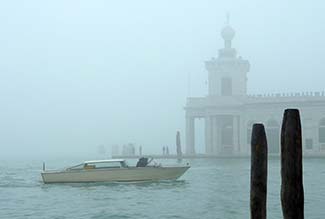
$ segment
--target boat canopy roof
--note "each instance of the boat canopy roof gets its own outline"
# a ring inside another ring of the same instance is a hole
[[[125,162],[125,160],[123,159],[109,159],[105,160],[95,160],[85,161],[83,162],[88,164],[89,163],[102,163],[106,162],[104,163],[113,162]]]

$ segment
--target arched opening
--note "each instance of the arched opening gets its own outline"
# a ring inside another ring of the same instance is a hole
[[[224,126],[223,124],[222,131],[222,136],[221,141],[222,139],[222,145],[226,147],[233,146],[233,129],[232,124],[225,124]]]
[[[268,148],[268,152],[271,154],[279,154],[280,142],[279,125],[277,121],[272,119],[273,120],[269,120],[266,125],[267,125],[266,132],[267,136]]]

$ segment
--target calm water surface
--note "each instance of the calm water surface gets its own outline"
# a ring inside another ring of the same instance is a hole
[[[249,218],[249,195],[250,159],[214,159],[202,160],[186,160],[182,162],[190,162],[191,167],[187,173],[177,181],[165,182],[125,184],[104,183],[98,184],[59,184],[43,185],[40,177],[41,161],[2,161],[0,167],[0,218],[70,218],[142,218],[177,218],[181,219],[198,218],[216,218],[220,219],[235,218]],[[314,219],[325,218],[325,159],[305,159],[304,165],[305,211],[305,218]],[[280,200],[280,167],[278,159],[269,160],[268,193],[268,218],[282,218]],[[62,159],[48,162],[49,168],[69,166],[81,160]],[[177,163],[173,160],[160,160],[161,163]]]

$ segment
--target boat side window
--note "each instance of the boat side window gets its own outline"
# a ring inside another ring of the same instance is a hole
[[[100,162],[95,164],[94,164],[96,169],[107,168],[120,168],[121,166],[120,162]]]
[[[84,163],[84,169],[93,169],[97,167],[95,165],[86,163],[85,165]]]

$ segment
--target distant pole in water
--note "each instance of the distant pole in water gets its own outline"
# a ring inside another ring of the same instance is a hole
[[[139,156],[142,156],[142,146],[140,144],[139,149]]]
[[[43,162],[43,171],[45,171],[45,162]]]
[[[264,125],[262,124],[254,124],[253,127],[251,141],[251,170],[250,193],[250,205],[251,219],[266,219],[266,212],[267,190],[267,159],[268,151],[267,142]]]
[[[176,153],[177,151],[177,156],[178,158],[182,157],[181,144],[180,133],[181,132],[177,131],[176,138],[176,151],[177,149]]]
[[[304,200],[303,177],[302,154],[302,141],[301,126],[299,110],[297,109],[286,109],[284,113],[281,134],[281,176],[282,180],[281,189],[281,198],[282,210],[284,219],[304,219]]]
[[[163,147],[163,155],[165,155],[166,150],[164,145]]]

